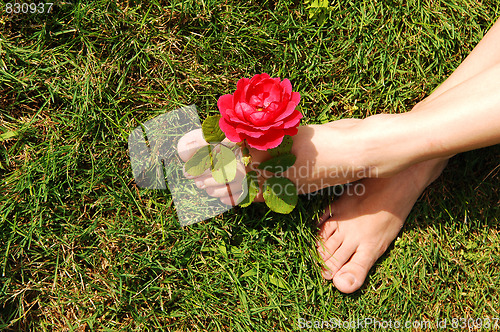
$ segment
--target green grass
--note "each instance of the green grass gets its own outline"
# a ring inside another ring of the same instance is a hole
[[[268,212],[265,207],[236,208],[210,220],[180,229],[169,192],[138,189],[134,184],[127,152],[127,135],[142,122],[183,105],[196,103],[202,118],[217,112],[217,97],[233,90],[238,79],[263,72],[289,79],[302,95],[303,124],[382,113],[405,112],[439,85],[468,54],[500,14],[498,1],[487,0],[480,5],[467,1],[368,1],[334,2],[326,20],[320,25],[300,1],[150,1],[90,1],[56,5],[50,14],[6,15],[3,4],[0,20],[0,236],[0,330],[64,331],[225,330],[248,331],[296,330],[298,317],[310,320],[352,320],[368,318],[405,321],[500,317],[500,239],[499,146],[466,153],[453,158],[443,175],[423,195],[412,212],[400,237],[372,270],[362,290],[345,296],[321,278],[315,254],[314,217],[329,198],[300,199],[297,209],[287,217]]]

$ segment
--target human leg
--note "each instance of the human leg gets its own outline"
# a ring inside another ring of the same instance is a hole
[[[376,261],[384,252],[397,235],[414,203],[425,187],[436,178],[444,167],[449,156],[445,156],[441,158],[418,163],[392,177],[375,179],[365,179],[361,181],[366,190],[364,197],[345,195],[328,207],[322,219],[318,249],[324,260],[326,268],[323,272],[325,278],[332,279],[336,287],[343,292],[350,293],[356,290],[362,285],[369,270]],[[413,108],[412,113],[423,112],[451,90],[455,89],[454,95],[447,97],[448,102],[453,99],[467,98],[467,90],[462,88],[458,94],[456,88],[470,80],[476,84],[480,82],[477,77],[491,76],[491,69],[497,66],[500,62],[500,25],[498,21],[494,26],[452,75],[427,98]]]

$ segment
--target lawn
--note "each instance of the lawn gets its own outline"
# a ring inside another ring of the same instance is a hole
[[[358,320],[401,321],[401,330],[423,330],[447,319],[448,328],[466,318],[500,327],[500,147],[496,146],[454,156],[441,177],[425,191],[411,213],[400,236],[371,271],[363,288],[351,295],[342,294],[321,277],[315,246],[315,218],[332,196],[301,197],[295,210],[289,215],[275,214],[259,203],[246,208],[237,207],[211,219],[186,227],[180,227],[169,190],[139,189],[134,182],[127,147],[128,135],[141,123],[182,106],[196,103],[201,119],[217,113],[217,97],[235,90],[237,79],[264,72],[290,80],[301,96],[302,124],[322,123],[343,118],[363,118],[373,114],[405,112],[431,92],[457,67],[500,15],[499,1],[433,0],[331,2],[331,7],[313,15],[302,1],[98,1],[56,2],[49,13],[6,13],[6,2],[0,1],[0,218],[0,330],[13,331],[286,331],[299,329],[304,321],[334,321],[344,323],[344,330]]]

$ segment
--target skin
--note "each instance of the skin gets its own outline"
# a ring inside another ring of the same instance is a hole
[[[479,147],[500,143],[498,121],[500,110],[500,104],[494,90],[499,85],[498,67],[500,60],[500,22],[498,20],[471,53],[445,82],[438,87],[431,95],[411,110],[412,118],[403,113],[396,121],[414,130],[426,123],[439,132],[439,136],[419,142],[430,150],[420,151],[418,145],[414,146],[415,150],[399,151],[401,156],[406,156],[406,164],[418,163],[390,177],[362,180],[366,190],[364,197],[345,195],[328,207],[322,217],[319,234],[318,250],[325,262],[324,277],[331,280],[341,292],[352,293],[361,287],[370,269],[396,237],[411,209],[425,187],[438,177],[450,156],[456,153]],[[447,118],[456,109],[460,109],[461,121],[456,122]],[[404,166],[404,157],[385,169],[393,170]],[[404,140],[406,136],[392,132],[392,136]],[[431,158],[433,155],[441,157],[417,163],[419,159]],[[471,126],[470,119],[472,115],[479,121]],[[438,128],[432,121],[441,121]],[[496,123],[490,122],[492,117],[496,119]],[[423,122],[412,123],[416,119]],[[476,84],[481,88],[472,87]]]
[[[352,293],[361,287],[369,270],[397,236],[414,204],[425,188],[439,176],[451,156],[457,153],[500,143],[500,57],[500,21],[497,21],[481,41],[450,77],[428,97],[413,108],[410,112],[399,114],[379,114],[362,120],[346,119],[322,125],[301,126],[294,140],[292,152],[297,156],[297,162],[284,174],[298,186],[300,194],[310,192],[329,186],[359,180],[366,190],[362,196],[345,194],[326,209],[319,223],[318,251],[325,262],[323,277],[330,279],[341,292]],[[195,180],[198,185],[228,204],[234,203],[239,194],[238,189],[230,192],[225,185],[218,184],[207,174]],[[253,160],[256,164],[270,158],[266,152],[250,149]],[[205,144],[202,138],[198,136],[196,144]],[[256,200],[263,201],[260,194]],[[267,175],[263,174],[261,184]]]

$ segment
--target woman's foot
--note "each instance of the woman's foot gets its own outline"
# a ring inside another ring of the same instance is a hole
[[[370,178],[362,180],[357,186],[362,185],[365,189],[363,195],[359,196],[346,194],[332,204],[322,218],[322,224],[320,228],[320,244],[318,249],[324,260],[327,268],[323,273],[325,278],[331,279],[339,290],[346,293],[353,292],[361,287],[369,270],[396,237],[415,202],[426,187],[440,175],[447,161],[442,159],[423,162],[412,166],[390,178]],[[358,153],[352,141],[339,142],[342,134],[347,135],[360,120],[339,120],[328,124],[299,127],[299,132],[294,138],[293,153],[298,157],[295,165],[284,174],[297,184],[300,193],[308,193],[331,185],[348,182],[364,177],[377,176],[377,174],[366,174],[366,169],[353,167],[359,160],[354,156]],[[233,182],[227,185],[218,184],[207,171],[201,176],[194,179],[198,187],[206,190],[209,195],[220,198],[223,203],[234,205],[239,196],[241,187]],[[179,141],[178,149],[181,159],[187,161],[199,147],[206,145],[199,130],[187,134]],[[269,158],[267,152],[251,149],[253,162],[257,164]],[[240,168],[237,177],[240,183],[245,170]],[[258,196],[256,200],[261,201],[263,196]],[[356,189],[356,194],[363,192]],[[329,218],[331,210],[333,218]]]
[[[291,152],[297,156],[295,164],[282,174],[293,181],[297,187],[299,194],[310,193],[331,186],[357,180],[366,177],[376,177],[377,173],[363,168],[361,158],[363,154],[362,145],[356,138],[356,133],[351,129],[362,120],[354,119],[344,119],[321,125],[311,125],[299,127],[298,134],[293,137],[294,143]],[[241,187],[242,176],[237,176],[236,180],[229,184],[232,190],[228,190],[228,185],[217,183],[211,176],[209,171],[200,176],[193,179],[199,188],[206,190],[209,195],[220,198],[226,204],[237,201],[241,190],[234,190]],[[201,130],[193,130],[180,139],[178,145],[178,152],[181,159],[187,161],[201,147],[207,144],[202,137]],[[256,166],[271,157],[267,152],[249,148],[252,159],[252,164],[248,166],[247,170],[257,170],[260,174],[259,179],[261,187],[265,179],[273,174],[258,170]],[[256,201],[263,201],[261,193],[257,196]]]
[[[432,160],[417,164],[389,178],[365,179],[360,182],[365,188],[363,195],[345,194],[330,206],[321,218],[320,223],[318,250],[325,263],[325,267],[322,274],[327,279],[332,279],[337,289],[344,293],[352,293],[361,287],[370,269],[397,236],[414,204],[425,188],[439,176],[446,164],[447,160]]]

